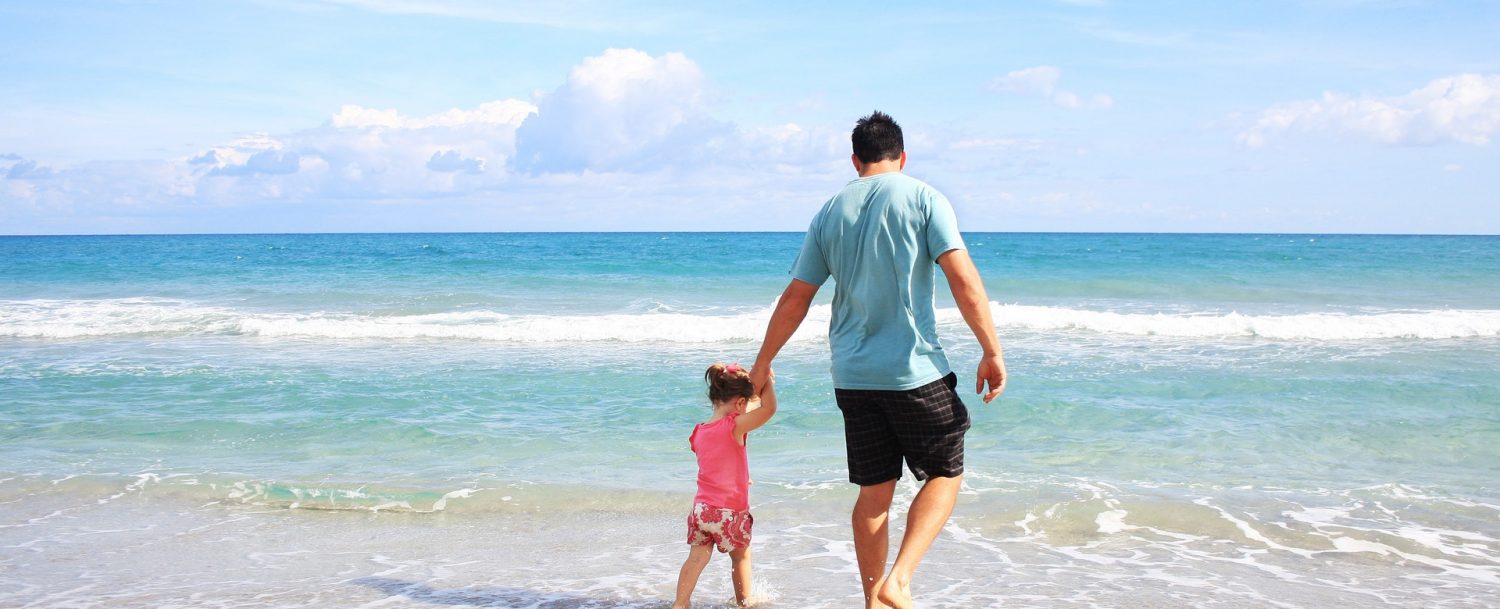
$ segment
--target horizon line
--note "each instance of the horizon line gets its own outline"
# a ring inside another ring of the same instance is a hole
[[[300,236],[345,235],[542,235],[550,234],[569,235],[696,234],[803,234],[806,230],[636,230],[602,231],[537,230],[533,231],[319,231],[297,232],[241,232],[123,233],[58,233],[0,234],[0,238],[93,237],[169,237],[220,236]],[[1065,235],[1187,235],[1210,236],[1376,236],[1399,237],[1496,237],[1500,234],[1470,233],[1397,233],[1266,231],[1225,232],[1221,231],[1060,231],[1038,230],[982,231],[959,231],[964,234]]]

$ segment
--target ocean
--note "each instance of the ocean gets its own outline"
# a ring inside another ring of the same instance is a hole
[[[614,233],[602,234],[424,234],[0,237],[0,607],[425,607],[666,608],[682,560],[696,467],[686,437],[708,413],[701,372],[713,361],[750,363],[801,240],[801,233]],[[985,279],[1012,378],[1004,396],[988,405],[969,395],[968,475],[953,518],[918,571],[913,591],[925,607],[1144,608],[1497,607],[1500,585],[1500,238],[1453,236],[1056,234],[968,233],[964,236]],[[859,594],[847,519],[856,489],[845,481],[841,418],[832,400],[826,330],[831,283],[776,364],[781,411],[750,440],[756,595],[765,607],[858,607]],[[972,386],[978,348],[939,284],[940,331],[963,388]],[[729,605],[728,559],[717,557],[699,581],[698,606]],[[898,485],[898,507],[917,490],[909,475]],[[905,513],[892,514],[896,540]]]

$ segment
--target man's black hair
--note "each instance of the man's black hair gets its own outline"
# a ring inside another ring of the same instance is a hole
[[[873,163],[885,160],[894,160],[899,159],[904,150],[904,141],[901,128],[891,116],[877,110],[858,120],[851,136],[853,152],[862,163]]]

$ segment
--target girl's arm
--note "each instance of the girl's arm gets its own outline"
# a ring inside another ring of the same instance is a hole
[[[736,417],[735,428],[736,436],[742,438],[746,434],[762,426],[773,417],[777,409],[777,400],[774,389],[774,380],[768,382],[759,397],[760,405]]]

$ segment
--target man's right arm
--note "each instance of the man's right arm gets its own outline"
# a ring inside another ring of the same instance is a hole
[[[967,251],[963,249],[954,249],[940,255],[937,260],[949,282],[953,296],[962,316],[980,344],[983,354],[976,376],[976,393],[984,393],[983,399],[987,404],[1005,389],[1007,373],[1000,344],[992,318],[988,298],[979,273]],[[989,387],[988,393],[984,391],[986,383]]]
[[[820,286],[805,282],[798,279],[792,279],[779,299],[769,322],[763,342],[751,372],[751,378],[755,391],[758,395],[772,376],[772,361],[802,323]]]

